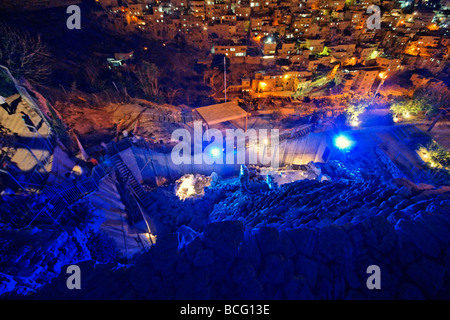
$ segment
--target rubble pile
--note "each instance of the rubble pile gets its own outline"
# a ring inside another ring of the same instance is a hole
[[[362,183],[347,181],[320,182],[313,180],[304,180],[282,186],[263,195],[234,189],[228,198],[215,205],[211,215],[213,222],[208,222],[201,232],[185,227],[176,232],[161,236],[154,247],[138,257],[134,265],[126,269],[89,262],[79,263],[83,274],[83,290],[68,291],[65,287],[66,275],[61,275],[36,295],[40,298],[127,299],[449,299],[450,241],[450,187],[435,188],[429,185],[417,185],[405,179],[393,179],[390,184]],[[381,271],[381,289],[368,289],[368,266],[377,265]]]
[[[67,228],[64,230],[55,227],[41,228],[32,227],[20,229],[0,230],[0,295],[12,292],[21,295],[31,294],[40,287],[48,283],[53,278],[60,274],[62,266],[72,264],[91,259],[91,254],[87,247],[87,239],[86,235],[76,228]]]

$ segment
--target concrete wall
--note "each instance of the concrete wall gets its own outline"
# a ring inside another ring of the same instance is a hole
[[[230,176],[239,174],[240,166],[235,155],[234,164],[226,164],[225,153],[223,156],[223,164],[215,163],[210,165],[205,163],[199,164],[174,164],[170,153],[164,153],[149,149],[135,146],[120,152],[121,157],[139,181],[149,183],[154,182],[156,177],[164,177],[172,182],[185,174],[194,173],[209,175],[214,171],[221,176]],[[331,150],[331,142],[328,136],[322,133],[311,133],[301,138],[286,140],[281,142],[279,148],[279,167],[295,164],[305,164],[311,161],[316,162],[326,162],[329,157],[323,158],[324,153],[327,147]],[[262,163],[259,156],[257,165],[262,166],[270,166],[270,163]],[[246,157],[246,164],[248,164],[249,154],[249,149],[244,150]],[[261,149],[260,152],[265,153],[270,156],[269,152]]]

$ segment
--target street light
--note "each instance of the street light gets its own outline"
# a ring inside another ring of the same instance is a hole
[[[371,100],[371,101],[368,106],[370,106],[373,102],[376,96],[377,95],[380,88],[384,82],[387,77],[387,76],[386,72],[380,72],[378,75],[381,80]]]
[[[265,87],[267,86],[267,83],[263,82],[259,82],[260,90],[260,92],[263,92]]]

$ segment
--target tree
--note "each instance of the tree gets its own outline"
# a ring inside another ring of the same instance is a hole
[[[436,142],[432,141],[432,142],[428,143],[426,147],[427,151],[428,151],[431,162],[431,164],[440,168],[450,168],[450,154],[447,149],[444,148]]]
[[[175,88],[168,88],[167,91],[167,97],[169,101],[169,104],[173,105],[173,101],[175,97],[180,91],[180,89],[179,88],[173,89]]]
[[[209,85],[210,86],[212,90],[216,92],[220,92],[224,90],[224,77],[223,72],[221,72],[217,69],[210,69],[204,73],[204,78],[209,80],[208,86]]]
[[[147,97],[151,97],[153,98],[159,95],[160,91],[159,78],[160,73],[156,65],[152,63],[147,62],[143,62],[143,63],[135,72],[136,77],[142,90]]]
[[[444,87],[440,88],[429,86],[423,87],[415,91],[413,95],[413,99],[419,100],[424,104],[426,113],[431,116],[436,115],[439,111],[440,108],[448,108],[448,102],[450,99],[450,91]]]
[[[213,56],[213,59],[211,63],[211,68],[216,69],[223,73],[224,71],[224,57],[225,59],[227,68],[227,72],[229,72],[230,60],[229,58],[222,54],[217,54]]]
[[[33,83],[41,83],[46,81],[51,72],[51,68],[48,59],[50,55],[47,45],[42,40],[40,36],[33,36],[27,32],[14,29],[4,24],[0,24],[0,63],[8,68],[14,77],[22,77]]]
[[[346,112],[347,122],[351,125],[358,125],[360,116],[366,109],[368,104],[364,103],[360,102],[360,103],[353,102],[348,105]]]
[[[436,99],[438,99],[437,97],[433,100],[431,100],[431,96],[418,93],[413,96],[412,98],[408,97],[403,97],[397,100],[391,105],[390,109],[394,114],[403,115],[417,115],[423,112],[429,115],[435,115],[438,111],[438,106],[439,104]]]
[[[92,87],[96,87],[99,77],[99,68],[91,64],[88,65],[84,67],[84,77],[88,84]]]

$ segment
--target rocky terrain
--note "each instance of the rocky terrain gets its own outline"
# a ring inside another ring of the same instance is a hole
[[[64,265],[92,259],[91,254],[87,246],[87,236],[76,228],[66,228],[66,231],[56,227],[40,228],[33,227],[21,229],[0,229],[0,294],[6,294],[12,292],[21,295],[25,295],[32,294],[38,288],[48,283],[53,278],[59,275]]]
[[[429,185],[416,185],[405,179],[392,179],[391,183],[305,180],[283,185],[278,189],[264,193],[254,190],[250,192],[229,185],[226,194],[226,198],[216,199],[210,217],[200,232],[183,225],[177,231],[158,237],[157,244],[147,252],[137,257],[133,264],[126,266],[118,264],[99,264],[86,257],[86,261],[77,263],[83,275],[81,290],[68,290],[66,286],[67,275],[64,271],[48,285],[43,287],[34,294],[20,297],[38,299],[233,299],[449,299],[450,241],[450,187],[435,188]],[[371,265],[378,265],[381,271],[381,289],[368,290],[366,283],[369,276],[366,269]]]

